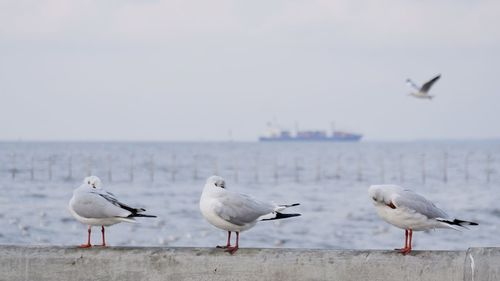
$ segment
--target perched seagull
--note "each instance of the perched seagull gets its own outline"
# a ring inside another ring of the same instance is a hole
[[[207,180],[202,193],[200,201],[200,209],[202,214],[208,222],[215,226],[228,232],[228,237],[226,246],[217,246],[217,248],[223,248],[232,255],[238,250],[239,244],[239,233],[253,227],[259,221],[272,220],[300,216],[300,214],[292,214],[280,213],[287,208],[300,205],[298,203],[287,205],[278,205],[270,203],[258,201],[250,196],[229,191],[226,187],[224,179],[218,176],[210,176]],[[236,243],[234,247],[230,245],[231,232],[236,232]]]
[[[440,228],[450,228],[458,230],[462,228],[468,228],[464,225],[478,225],[474,222],[465,221],[449,217],[447,214],[425,198],[417,194],[410,190],[404,189],[396,185],[373,185],[368,188],[369,195],[373,200],[378,215],[387,222],[395,226],[405,230],[405,244],[404,248],[398,250],[405,255],[411,252],[412,248],[412,232]]]
[[[90,242],[91,230],[91,226],[101,226],[102,236],[102,246],[106,246],[105,239],[105,231],[104,226],[108,226],[123,222],[135,222],[135,217],[156,217],[156,216],[141,214],[146,209],[138,208],[133,208],[117,200],[114,194],[105,191],[102,187],[101,180],[96,176],[90,176],[85,178],[81,186],[74,190],[73,195],[69,203],[69,209],[72,215],[79,221],[84,224],[88,225],[88,239],[87,244],[82,244],[80,248],[87,248],[92,246]]]
[[[427,82],[421,87],[418,86],[409,79],[406,80],[407,84],[408,84],[412,87],[417,90],[417,92],[413,92],[409,94],[409,95],[422,99],[427,99],[431,100],[434,96],[429,95],[428,93],[433,84],[439,79],[440,79],[441,75],[440,74],[438,75]]]

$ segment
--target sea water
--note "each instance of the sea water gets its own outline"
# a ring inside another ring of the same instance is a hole
[[[161,143],[95,142],[91,143],[39,142],[0,142],[0,244],[78,245],[86,241],[87,227],[73,219],[67,207],[73,191],[87,175],[96,175],[100,177],[106,190],[113,193],[123,202],[136,207],[142,207],[159,218],[139,218],[136,224],[122,223],[107,228],[107,243],[112,246],[213,246],[225,243],[226,233],[208,224],[200,214],[198,203],[206,178],[215,174],[226,178],[226,188],[277,203],[302,203],[286,211],[302,213],[301,217],[259,223],[252,229],[241,234],[240,247],[271,247],[357,249],[390,249],[404,246],[404,231],[385,223],[376,214],[367,190],[371,184],[392,183],[412,189],[428,198],[453,217],[479,222],[479,226],[463,231],[441,229],[414,233],[414,249],[465,249],[472,246],[499,246],[500,240],[500,141],[448,142],[430,142],[379,143],[373,142],[349,143],[241,143],[237,142],[203,143]],[[100,228],[93,227],[92,242],[100,244]]]

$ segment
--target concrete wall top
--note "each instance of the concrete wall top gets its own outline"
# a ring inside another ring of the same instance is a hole
[[[472,248],[467,251],[415,251],[405,257],[394,251],[367,250],[365,251],[351,250],[287,249],[240,249],[233,257],[222,250],[213,248],[168,248],[146,247],[118,247],[81,249],[73,247],[35,246],[5,246],[0,246],[0,280],[104,280],[108,281],[149,280],[298,280],[371,280],[375,281],[428,280],[500,280],[500,248]]]

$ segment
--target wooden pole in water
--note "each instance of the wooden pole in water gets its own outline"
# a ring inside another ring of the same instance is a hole
[[[469,162],[471,154],[469,151],[465,156],[464,164],[464,168],[465,180],[467,184],[469,181]]]
[[[341,159],[342,155],[340,154],[338,154],[336,158],[336,170],[335,177],[338,181],[341,177],[342,168],[341,163]]]
[[[132,182],[134,181],[134,159],[135,155],[133,154],[130,155],[130,159],[129,176],[129,181]]]
[[[423,153],[421,155],[421,163],[422,183],[425,184],[426,182],[426,155],[427,154]]]
[[[486,183],[490,183],[490,178],[492,170],[491,167],[492,162],[492,158],[491,153],[489,153],[487,154],[486,165]]]
[[[51,155],[50,157],[49,155],[48,162],[48,178],[50,182],[52,179],[52,171],[53,161],[54,157]]]
[[[68,180],[72,180],[72,155],[69,155],[68,160],[68,173],[67,178]]]
[[[12,163],[11,174],[12,180],[15,180],[17,172],[16,161],[16,153],[13,153],[11,159]]]
[[[447,171],[448,167],[448,153],[445,151],[443,155],[443,182],[447,183],[448,179],[448,175]]]
[[[172,182],[175,182],[176,180],[177,167],[176,166],[176,154],[173,154],[172,157],[171,174]]]
[[[380,179],[381,183],[384,183],[385,181],[385,162],[383,157],[381,157],[380,160]]]
[[[86,172],[87,176],[91,176],[92,173],[91,168],[92,162],[92,158],[93,157],[89,156],[87,158],[86,164],[87,162],[87,170]]]
[[[193,179],[196,180],[198,179],[198,155],[194,155],[193,173]]]
[[[399,173],[399,181],[402,183],[404,183],[405,179],[404,166],[404,155],[402,154],[400,154],[398,159]]]
[[[155,161],[154,156],[152,153],[150,156],[149,166],[150,172],[150,181],[153,182],[154,182],[155,174]]]
[[[358,155],[358,164],[357,175],[357,179],[359,182],[363,181],[363,176],[362,157],[361,155],[362,154]]]
[[[258,153],[255,158],[254,173],[254,179],[255,183],[258,183],[259,181],[259,165],[260,161]]]
[[[233,163],[233,167],[234,179],[235,183],[238,183],[239,177],[239,163],[237,159],[236,160],[232,160],[234,161]]]
[[[321,157],[319,157],[317,158],[316,175],[316,182],[320,182],[321,181],[322,173],[321,161]]]
[[[218,159],[216,158],[214,158],[213,167],[214,165],[213,169],[214,171],[214,175],[219,175],[218,163]]]
[[[112,182],[113,178],[112,174],[113,164],[113,160],[111,155],[109,153],[107,156],[108,169],[107,174],[109,183],[110,182]]]
[[[300,175],[298,159],[297,157],[294,158],[294,162],[295,178],[295,182],[300,182]]]
[[[35,171],[34,164],[34,156],[31,157],[30,166],[30,180],[33,181],[34,181],[34,169]]]
[[[274,172],[273,174],[275,183],[276,185],[279,181],[279,168],[278,161],[275,157],[274,162]]]

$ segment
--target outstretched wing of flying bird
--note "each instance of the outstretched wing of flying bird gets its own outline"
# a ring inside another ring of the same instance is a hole
[[[408,80],[407,78],[406,83],[415,89],[419,91],[420,91],[420,87],[414,83],[414,82],[409,79]]]
[[[425,83],[420,90],[421,92],[426,93],[427,93],[435,82],[440,79],[441,75],[437,75],[437,76]]]

